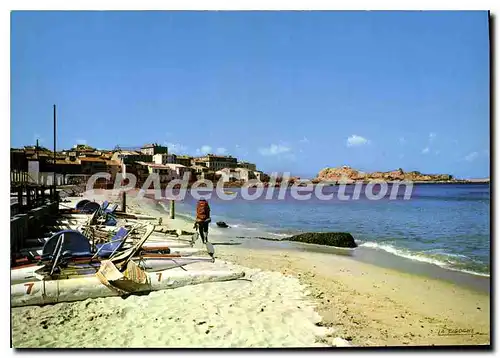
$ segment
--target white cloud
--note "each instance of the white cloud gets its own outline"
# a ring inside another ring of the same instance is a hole
[[[219,154],[225,154],[227,153],[227,149],[223,147],[220,147],[216,149],[216,153]]]
[[[476,159],[478,155],[478,153],[477,152],[473,152],[469,154],[463,158],[467,161],[472,161]]]
[[[436,138],[436,133],[432,132],[430,133],[429,134],[429,141],[433,142],[432,141]]]
[[[361,136],[355,135],[355,134],[348,137],[347,142],[347,146],[349,147],[354,146],[358,146],[368,144],[370,141],[367,139]]]
[[[207,154],[211,152],[212,151],[212,147],[207,145],[203,145],[203,146],[195,151],[199,154]]]
[[[399,140],[400,144],[402,144],[406,143],[406,139],[404,137],[400,137]]]
[[[188,149],[188,147],[179,143],[164,142],[166,143],[164,143],[168,148],[169,152],[176,154],[186,153]]]
[[[284,145],[271,144],[269,147],[262,148],[258,148],[261,155],[267,156],[271,156],[278,155],[284,153],[290,152],[291,148]]]
[[[309,142],[308,138],[304,137],[302,137],[304,138],[298,141],[301,143],[305,143],[303,144],[308,143],[309,143]]]
[[[430,150],[429,147],[427,147],[422,150],[422,154],[426,154],[429,153]]]

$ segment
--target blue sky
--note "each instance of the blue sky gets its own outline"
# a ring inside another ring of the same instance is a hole
[[[137,146],[150,142],[167,143],[174,152],[193,154],[208,152],[227,153],[256,163],[262,171],[289,170],[300,176],[314,176],[322,167],[346,165],[368,171],[400,168],[432,173],[450,173],[460,177],[489,177],[489,59],[488,14],[484,12],[13,12],[11,19],[11,147],[34,144],[36,137],[47,147],[52,147],[52,104],[58,105],[58,148],[68,148],[80,141],[101,148]]]

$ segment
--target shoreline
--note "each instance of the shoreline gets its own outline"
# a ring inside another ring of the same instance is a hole
[[[332,186],[343,184],[350,186],[358,183],[367,184],[378,184],[382,183],[389,184],[403,184],[410,183],[420,185],[430,184],[435,185],[483,185],[490,184],[490,181],[455,181],[457,182],[449,181],[380,181],[375,180],[371,181],[336,182],[322,181],[318,183],[313,183],[313,185],[323,184],[324,185],[334,185]]]
[[[329,181],[323,180],[316,182],[312,179],[301,179],[296,181],[297,183],[304,182],[305,185],[306,182],[314,187],[318,185],[334,186],[341,185],[354,186],[357,184],[379,184],[383,183],[388,184],[406,184],[408,183],[420,185],[430,184],[435,185],[475,185],[489,185],[491,181],[487,180],[483,180],[473,181],[468,180],[458,181],[422,181],[414,180],[416,181],[407,180],[409,181],[401,180],[390,181],[386,180],[352,180],[343,182],[341,181]],[[240,188],[245,186],[245,183],[241,184],[232,184],[226,185],[225,182],[224,187],[229,189],[233,188],[235,189]],[[264,186],[274,187],[279,188],[281,184],[277,184],[270,186],[268,182],[263,182]],[[288,186],[289,187],[296,183],[289,183]],[[302,185],[296,184],[300,187]]]
[[[404,273],[415,273],[431,278],[441,279],[448,281],[484,292],[489,292],[490,286],[491,273],[486,273],[451,267],[444,262],[424,256],[419,257],[417,252],[410,251],[406,253],[398,254],[384,249],[384,245],[379,246],[375,241],[360,241],[356,240],[359,245],[353,252],[352,259],[380,267],[393,268]],[[248,227],[245,222],[236,221],[238,226],[230,228],[238,239],[244,239],[242,243],[243,247],[248,247],[259,249],[258,244],[262,244],[264,240],[274,241],[278,242],[277,249],[292,247],[298,250],[308,247],[310,251],[319,252],[335,251],[335,248],[321,245],[310,245],[282,240],[282,237],[291,236],[296,234],[292,232],[285,234],[265,225],[254,225],[257,227]],[[159,214],[168,214],[168,205],[162,200],[147,198],[156,202],[160,210]],[[184,220],[194,220],[194,216],[177,208],[175,214]],[[221,233],[227,233],[226,229],[217,229],[214,220],[210,226],[210,231],[217,230]],[[230,218],[221,217],[221,221],[227,221],[231,227]],[[253,244],[249,244],[250,239],[257,242]],[[263,244],[264,248],[270,246]],[[401,250],[395,246],[396,251]],[[338,254],[338,250],[333,254]]]
[[[248,267],[279,272],[296,277],[311,290],[310,296],[316,303],[316,309],[323,319],[322,325],[335,328],[341,337],[359,346],[428,345],[451,345],[490,344],[490,311],[489,278],[449,270],[427,263],[415,263],[427,268],[431,267],[437,272],[467,277],[472,283],[479,279],[487,285],[480,288],[463,282],[414,273],[361,260],[359,258],[318,252],[309,250],[299,251],[292,242],[288,242],[286,247],[273,247],[276,242],[270,241],[269,247],[249,247],[243,243],[236,243],[230,230],[210,227],[209,240],[220,242],[216,247],[216,257],[220,258]],[[186,216],[175,220],[179,226],[190,225]],[[455,331],[468,332],[464,335],[450,334]],[[404,258],[400,260],[411,261]]]
[[[489,344],[490,340],[489,303],[489,295],[458,286],[445,281],[418,276],[357,261],[350,258],[336,255],[305,252],[299,253],[290,250],[270,251],[229,246],[224,248],[223,257],[242,265],[264,269],[275,270],[298,277],[301,282],[310,286],[311,294],[317,304],[317,311],[323,318],[323,324],[340,331],[344,339],[352,340],[353,344],[362,346],[443,345]],[[470,334],[462,336],[441,334],[452,330],[460,330]]]

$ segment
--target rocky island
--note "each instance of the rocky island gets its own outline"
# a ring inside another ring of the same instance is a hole
[[[489,179],[476,179],[472,180],[456,179],[450,174],[424,174],[418,171],[412,171],[406,172],[400,168],[396,170],[384,172],[377,171],[372,173],[360,171],[349,166],[343,166],[341,167],[332,167],[322,169],[313,181],[315,183],[325,182],[334,183],[352,183],[361,181],[364,182],[375,182],[380,181],[384,182],[405,181],[411,181],[417,183],[489,183]]]

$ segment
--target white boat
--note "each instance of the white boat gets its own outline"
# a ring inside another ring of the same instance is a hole
[[[146,245],[152,245],[150,246],[161,245],[169,245],[173,247],[192,247],[194,243],[192,240],[184,239],[179,239],[175,237],[167,238],[165,236],[161,237],[154,236],[150,236],[146,241]],[[38,239],[29,241],[28,244],[34,245],[38,245],[43,246],[51,237],[45,237]],[[133,243],[135,241],[127,238],[127,242]]]
[[[189,248],[193,246],[193,245],[187,242],[178,241],[174,240],[152,241],[147,240],[142,246],[143,249],[149,251],[153,250],[157,250],[169,248]],[[130,240],[127,240],[124,245],[124,247],[126,247],[134,244],[134,242]]]
[[[145,251],[156,251],[167,250],[167,247],[170,251],[170,254],[177,254],[185,256],[189,256],[197,254],[203,254],[210,253],[207,249],[201,248],[192,247],[189,245],[179,245],[175,244],[169,246],[170,242],[156,242],[150,243],[146,242],[141,248]],[[43,252],[43,248],[29,248],[22,251],[29,252],[33,256],[40,256]],[[125,244],[124,249],[129,247],[131,245]],[[213,249],[211,252],[213,255]]]
[[[34,305],[52,304],[60,302],[68,302],[84,300],[90,298],[117,296],[123,295],[123,291],[114,288],[113,281],[106,285],[96,276],[83,277],[85,278],[54,280],[33,281],[11,285],[11,306],[16,307]],[[169,289],[190,285],[211,282],[225,281],[238,279],[244,277],[245,272],[223,271],[189,271],[172,270],[165,271],[146,273],[146,281],[142,284],[135,284],[129,294]]]
[[[170,254],[177,254],[185,256],[198,255],[202,254],[206,254],[207,252],[212,255],[214,254],[213,249],[212,250],[212,251],[208,250],[205,248],[189,247],[185,247],[187,248],[170,248]]]
[[[143,250],[148,251],[154,251],[171,249],[188,248],[193,247],[194,241],[190,238],[179,238],[175,236],[158,235],[158,236],[153,235],[153,230],[147,233],[147,237],[142,246]],[[69,230],[55,232],[51,237],[47,237],[33,240],[31,240],[25,244],[33,247],[22,250],[28,252],[33,256],[43,255],[43,246],[50,240]],[[126,237],[123,247],[127,248],[134,245],[134,244],[143,239],[134,239],[130,237]],[[79,233],[83,241],[88,242],[89,239],[83,234],[81,230],[73,230],[68,231],[75,231]],[[116,232],[120,228],[113,227]],[[129,233],[135,229],[131,228]]]
[[[187,265],[198,262],[213,262],[213,258],[209,257],[172,255],[151,254],[147,254],[139,257],[133,257],[132,259],[139,267],[147,272],[153,272],[166,270]],[[82,259],[69,262],[67,268],[63,268],[58,277],[62,279],[79,278],[85,276],[93,275],[100,269],[101,263],[98,259],[89,263],[87,257],[87,262]],[[42,272],[44,265],[31,264],[25,266],[15,267],[11,269],[11,283],[18,283],[43,280],[44,276]]]
[[[170,241],[176,244],[172,247],[187,247],[192,246],[196,240],[198,236],[194,234],[188,234],[184,235],[168,233],[153,231],[149,236],[146,242],[163,242]],[[98,229],[101,233],[107,233],[107,235],[113,235],[123,227],[109,226],[99,226]],[[83,227],[77,226],[72,228],[85,234]],[[130,232],[134,231],[137,228],[134,227],[126,229]],[[187,246],[178,246],[182,244]],[[177,231],[176,229],[171,231]]]

